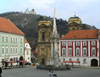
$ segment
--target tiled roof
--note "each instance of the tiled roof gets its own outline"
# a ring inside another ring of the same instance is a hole
[[[25,38],[25,43],[29,43],[28,42]]]
[[[25,35],[22,31],[17,28],[9,19],[7,19],[0,17],[0,31],[2,32],[6,32],[16,34],[21,35]]]
[[[59,39],[93,39],[98,38],[98,31],[100,30],[74,30],[69,32],[64,36]]]

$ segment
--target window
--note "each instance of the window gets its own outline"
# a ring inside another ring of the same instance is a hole
[[[72,48],[69,48],[69,55],[72,55]]]
[[[2,36],[2,42],[4,42],[4,36]]]
[[[62,54],[65,55],[65,48],[62,48]]]
[[[86,64],[86,59],[83,59],[83,63]]]
[[[45,33],[43,31],[42,36],[42,40],[46,39],[45,38]]]
[[[21,37],[21,43],[23,43],[23,39]]]
[[[77,58],[77,61],[79,61],[79,58]]]
[[[62,46],[65,46],[65,42],[62,42]]]
[[[4,54],[4,47],[2,47],[2,54]]]
[[[72,42],[69,42],[69,46],[72,46]]]
[[[18,48],[16,46],[16,54],[18,52]]]
[[[83,48],[83,55],[87,55],[87,49],[85,48]]]
[[[76,46],[79,46],[79,42],[76,42]]]
[[[87,42],[85,40],[83,43],[83,46],[86,46],[87,44]]]
[[[15,37],[13,37],[13,42],[15,42]]]
[[[11,44],[13,42],[13,38],[11,36]]]
[[[17,36],[16,38],[16,44],[18,41]]]
[[[70,59],[69,57],[69,61],[72,61],[71,57]]]
[[[12,45],[11,47],[11,54],[13,52]]]
[[[15,53],[15,47],[13,47],[13,53]]]
[[[95,55],[96,53],[96,52],[95,48],[92,48],[92,55]]]
[[[91,45],[92,43],[92,46],[95,46],[95,41],[92,41]]]
[[[8,37],[6,37],[6,42],[8,42]]]
[[[8,54],[8,47],[6,47],[6,54]]]
[[[23,48],[21,46],[21,54],[23,52]]]
[[[76,55],[79,55],[79,48],[76,48]]]

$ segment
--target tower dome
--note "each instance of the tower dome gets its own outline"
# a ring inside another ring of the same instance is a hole
[[[68,31],[75,30],[81,30],[83,26],[82,23],[81,19],[77,16],[74,14],[74,17],[70,17],[68,20]]]
[[[78,24],[82,24],[82,22],[80,18],[78,16],[74,15],[74,17],[70,17],[68,20],[68,24],[72,23],[73,22],[77,23]]]

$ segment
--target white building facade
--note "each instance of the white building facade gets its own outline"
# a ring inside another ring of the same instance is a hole
[[[30,63],[31,63],[31,48],[28,42],[27,41],[26,39],[25,41],[25,60]]]
[[[100,59],[98,58],[100,57],[99,52],[99,43],[98,34],[99,30],[74,30],[76,31],[71,31],[61,38],[60,37],[59,44],[59,55],[61,62],[65,62],[71,65],[70,61],[71,62],[72,60],[73,64],[73,65],[77,65],[85,67],[90,66],[99,66]]]

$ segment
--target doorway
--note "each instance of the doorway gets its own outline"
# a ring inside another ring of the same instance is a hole
[[[96,59],[92,59],[91,62],[91,66],[96,66],[94,67],[98,66],[98,61]]]
[[[40,64],[44,65],[44,58],[42,58],[42,63]]]

